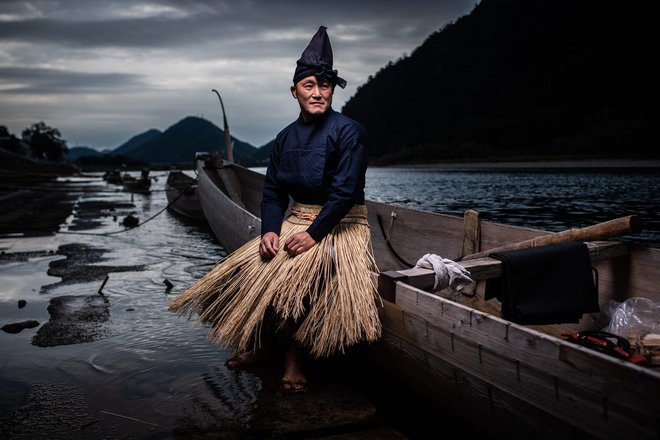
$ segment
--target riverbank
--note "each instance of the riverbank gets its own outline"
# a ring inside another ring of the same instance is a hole
[[[0,217],[0,276],[4,282],[0,295],[0,325],[30,322],[25,326],[0,332],[0,430],[0,437],[7,440],[118,438],[206,439],[220,437],[230,439],[340,438],[410,440],[403,427],[415,434],[415,415],[397,405],[374,402],[369,395],[394,390],[396,385],[351,354],[331,361],[308,363],[309,391],[300,395],[285,394],[280,387],[280,358],[240,371],[229,371],[223,363],[230,354],[206,340],[206,329],[166,310],[170,300],[212,267],[223,254],[209,231],[199,224],[191,225],[165,211],[164,179],[156,183],[150,195],[132,195],[103,182],[99,176],[67,180],[71,186],[60,183],[30,192],[31,204],[16,205],[26,194],[17,195]],[[154,220],[129,230],[121,225],[122,218],[132,213],[143,222],[150,217]],[[66,205],[58,215],[48,216],[46,201]],[[406,407],[417,408],[416,397],[398,392],[397,396],[410,402]],[[39,218],[40,229],[31,228],[29,217]],[[33,233],[19,236],[22,221]],[[380,394],[379,401],[392,400],[394,395]],[[17,216],[11,223],[2,222],[3,216]]]
[[[80,168],[70,163],[49,161],[43,160],[36,160],[29,157],[14,153],[0,147],[0,175],[20,176],[21,174],[28,173],[35,175],[53,176],[56,175],[71,175],[80,172]]]

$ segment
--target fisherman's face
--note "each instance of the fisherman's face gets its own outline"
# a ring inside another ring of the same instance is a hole
[[[293,96],[299,103],[302,113],[303,119],[308,122],[322,115],[331,107],[334,88],[331,82],[325,79],[318,79],[312,75],[301,80],[291,87],[291,92]]]

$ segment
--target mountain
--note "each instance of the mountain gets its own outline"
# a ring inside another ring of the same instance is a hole
[[[104,153],[94,149],[87,147],[73,147],[69,148],[66,154],[66,160],[72,162],[82,157],[99,157],[104,155]]]
[[[136,153],[147,143],[158,137],[163,133],[156,129],[150,129],[145,132],[132,137],[126,142],[111,152],[110,154],[118,156],[121,155],[129,157],[134,153]]]
[[[121,154],[132,159],[145,161],[153,164],[157,163],[164,164],[192,164],[196,152],[219,152],[222,158],[226,158],[225,139],[225,132],[209,121],[198,117],[188,116],[170,127],[162,133],[152,130],[143,134],[141,138],[135,137],[125,144],[113,151],[112,154],[117,155]],[[232,137],[234,162],[250,164],[252,156],[257,149],[249,144]]]
[[[633,2],[622,0],[481,0],[470,13],[432,34],[409,56],[390,63],[368,79],[345,104],[341,112],[363,124],[370,138],[372,164],[436,162],[466,160],[530,160],[564,158],[660,158],[657,140],[660,136],[657,72],[653,58],[655,37],[654,2]],[[160,164],[191,164],[196,151],[217,151],[225,158],[224,131],[207,120],[188,116],[163,132],[150,130],[133,138],[111,153]],[[258,149],[233,137],[235,160],[248,166],[265,166],[274,140]]]
[[[275,138],[269,142],[258,148],[252,156],[252,160],[253,166],[267,166],[270,156],[272,149],[275,144]]]
[[[603,0],[482,0],[470,13],[429,36],[410,56],[389,64],[370,78],[342,108],[343,113],[364,125],[371,139],[372,158],[381,163],[475,159],[494,160],[506,158],[593,157],[658,158],[658,105],[657,70],[651,54],[655,52],[655,3]]]

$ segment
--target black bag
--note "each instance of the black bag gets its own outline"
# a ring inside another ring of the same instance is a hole
[[[501,303],[501,313],[503,318],[519,324],[545,324],[578,323],[584,313],[599,312],[597,285],[594,280],[588,248],[583,242],[569,242],[539,247],[493,253],[488,256],[502,261],[502,277],[487,280],[484,299],[498,298]]]

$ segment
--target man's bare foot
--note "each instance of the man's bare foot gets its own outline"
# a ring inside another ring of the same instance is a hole
[[[300,350],[298,346],[295,342],[292,342],[285,354],[285,364],[284,375],[281,381],[283,390],[287,392],[297,393],[307,391],[307,380],[303,372]]]
[[[230,369],[236,369],[243,368],[248,366],[259,362],[263,360],[267,357],[268,353],[262,349],[255,350],[249,351],[237,354],[225,361],[225,365]]]
[[[307,391],[307,384],[306,379],[302,379],[294,380],[287,376],[283,376],[281,380],[283,390],[288,393],[299,393]]]

